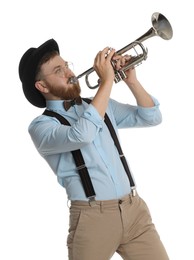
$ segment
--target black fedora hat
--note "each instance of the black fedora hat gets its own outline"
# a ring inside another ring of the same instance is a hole
[[[24,94],[29,102],[35,106],[40,107],[42,108],[46,106],[46,102],[44,98],[40,92],[36,89],[35,84],[35,78],[38,65],[40,61],[45,54],[53,51],[57,51],[59,54],[59,48],[57,43],[54,39],[50,39],[41,45],[37,48],[32,47],[25,52],[20,61],[19,66],[19,76],[22,83],[23,90]]]

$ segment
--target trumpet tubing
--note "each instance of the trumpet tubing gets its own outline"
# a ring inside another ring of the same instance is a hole
[[[122,80],[126,78],[126,76],[125,71],[129,69],[134,67],[139,64],[144,60],[146,60],[147,56],[147,49],[143,46],[142,42],[154,36],[158,36],[165,40],[169,40],[171,39],[173,35],[173,31],[170,23],[165,16],[160,13],[156,12],[154,13],[153,13],[151,18],[152,26],[148,31],[134,41],[117,51],[116,54],[121,55],[125,53],[133,48],[134,49],[138,46],[142,52],[132,57],[126,65],[119,70],[115,70],[114,62],[111,62],[115,72],[115,83],[117,83]],[[97,85],[92,86],[89,81],[89,76],[93,71],[94,73],[94,69],[93,66],[76,77],[74,77],[70,78],[70,83],[74,83],[78,82],[78,79],[84,76],[85,76],[85,80],[87,85],[90,89],[94,89],[98,87],[100,82],[100,80],[99,79]]]

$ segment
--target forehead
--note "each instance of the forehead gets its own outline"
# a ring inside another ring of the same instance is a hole
[[[41,69],[43,73],[46,72],[44,73],[50,72],[55,68],[59,66],[65,66],[63,65],[67,62],[59,55],[57,55],[55,56],[48,61],[43,64],[42,63]]]

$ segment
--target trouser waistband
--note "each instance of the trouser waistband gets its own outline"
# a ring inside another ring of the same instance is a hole
[[[102,206],[102,205],[105,206],[118,206],[118,205],[128,201],[132,202],[131,201],[137,196],[138,196],[136,193],[134,197],[134,194],[131,193],[119,199],[109,200],[100,200],[102,201],[98,200],[84,201],[78,201],[80,200],[75,201],[71,201],[71,205],[74,206],[84,206],[88,207],[86,206],[92,207],[97,205]]]

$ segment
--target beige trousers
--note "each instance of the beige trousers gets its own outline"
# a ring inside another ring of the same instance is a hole
[[[137,195],[133,197],[129,195],[119,200],[101,201],[97,201],[95,205],[89,205],[89,202],[77,201],[71,202],[70,213],[70,221],[69,234],[67,239],[67,243],[69,256],[69,260],[109,260],[116,251],[124,260],[168,260],[169,258],[161,241],[153,223],[146,203]]]

